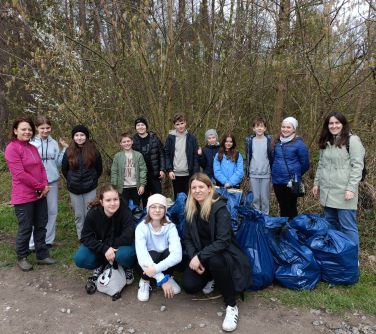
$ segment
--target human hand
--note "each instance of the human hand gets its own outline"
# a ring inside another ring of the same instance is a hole
[[[197,151],[197,153],[198,155],[202,155],[202,149],[200,146]]]
[[[229,188],[232,186],[230,184],[226,182],[224,185],[224,188]]]
[[[145,266],[143,267],[144,271],[143,274],[144,274],[151,278],[155,276],[156,272],[155,266],[153,265],[149,265],[151,266]]]
[[[38,199],[45,197],[46,197],[48,192],[49,192],[50,188],[51,187],[47,186],[40,192],[39,193]]]
[[[312,188],[312,193],[314,196],[315,198],[318,194],[319,187],[317,185]]]
[[[345,200],[350,200],[354,198],[355,194],[353,192],[349,191],[345,191]]]
[[[161,286],[164,292],[164,294],[165,298],[169,299],[174,297],[174,294],[172,286],[170,282],[168,281],[164,283]]]
[[[108,262],[112,264],[114,262],[116,254],[117,249],[115,249],[111,247],[106,251],[105,256]]]
[[[171,180],[175,180],[175,175],[173,171],[170,171],[169,173],[169,177]]]
[[[60,137],[59,139],[59,143],[64,147],[67,148],[68,146],[68,145],[64,139]]]
[[[200,261],[197,255],[195,256],[191,259],[191,260],[189,264],[189,268],[195,271],[197,271],[197,268],[198,270],[200,266],[202,266]]]
[[[138,189],[138,195],[140,195],[141,196],[144,192],[145,189],[144,186],[140,186]]]
[[[204,273],[205,269],[203,265],[201,263],[199,266],[195,271],[200,275]]]
[[[160,177],[158,178],[163,179],[165,176],[165,172],[164,171],[160,171]]]

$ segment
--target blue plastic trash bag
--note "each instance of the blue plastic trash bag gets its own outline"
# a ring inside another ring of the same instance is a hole
[[[300,235],[304,235],[305,238],[309,238],[316,234],[325,235],[329,228],[329,223],[325,219],[321,217],[317,214],[300,214],[291,220],[289,224],[291,228],[293,228],[300,232]]]
[[[251,290],[258,290],[266,287],[273,282],[275,267],[272,255],[268,245],[268,243],[263,230],[264,218],[263,213],[251,208],[241,206],[243,207],[239,207],[239,213],[242,218],[242,222],[236,236],[238,243],[248,258],[252,271],[252,281]]]
[[[309,239],[308,242],[309,246],[313,252],[315,257],[321,268],[322,280],[334,285],[342,284],[347,285],[355,284],[359,278],[358,255],[358,246],[344,234],[342,232],[335,230],[328,230],[327,235],[316,235]]]
[[[234,231],[237,231],[239,227],[238,214],[238,208],[241,202],[242,196],[242,191],[229,191],[228,189],[224,188],[215,188],[216,192],[222,196],[223,197],[227,199],[227,208],[229,211],[232,221],[232,227]]]
[[[244,201],[243,205],[247,207],[251,207],[254,197],[253,193],[254,192],[250,191],[244,196]]]
[[[184,240],[185,215],[185,207],[187,196],[185,193],[178,193],[175,203],[170,207],[167,210],[167,215],[174,224],[176,225],[180,239]]]
[[[315,259],[312,251],[300,241],[296,229],[287,229],[282,234],[281,243],[287,244],[287,246],[291,248],[293,254],[294,252],[298,257],[293,256],[289,259],[293,261],[280,266],[276,269],[275,277],[278,283],[285,287],[296,290],[309,290],[314,289],[321,278],[321,274],[320,267]]]

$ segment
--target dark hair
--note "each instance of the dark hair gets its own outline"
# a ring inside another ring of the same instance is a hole
[[[126,133],[122,133],[119,137],[119,142],[121,142],[123,138],[130,138],[133,142],[133,135],[129,132],[124,132]]]
[[[252,127],[254,127],[260,124],[262,124],[266,127],[267,127],[267,123],[265,119],[262,117],[258,117],[254,119],[252,125]]]
[[[30,117],[26,116],[21,116],[14,120],[11,131],[9,135],[9,139],[14,140],[12,139],[17,139],[17,137],[15,133],[14,132],[15,129],[18,129],[19,124],[23,122],[25,122],[29,124],[32,130],[32,136],[31,140],[35,135],[35,127],[34,123]]]
[[[335,144],[335,146],[340,147],[346,145],[348,142],[351,131],[350,126],[346,118],[342,113],[338,112],[330,112],[324,121],[323,125],[318,142],[319,148],[324,150],[328,141],[329,141],[331,145]],[[331,117],[335,117],[341,123],[343,127],[338,139],[339,140],[335,140],[334,136],[330,133],[329,128],[329,122]]]
[[[80,147],[76,144],[74,140],[72,140],[69,146],[66,151],[70,169],[75,170],[79,168],[79,157],[82,152],[83,162],[86,168],[91,168],[94,164],[96,160],[98,152],[96,146],[93,141],[92,142],[86,134],[86,140],[84,144]]]
[[[186,121],[185,116],[185,115],[181,113],[178,113],[174,115],[173,118],[173,124],[175,124],[177,122],[182,122]]]
[[[44,116],[40,115],[38,115],[35,119],[35,126],[38,127],[41,125],[46,124],[47,124],[51,126],[51,122],[50,119]]]
[[[114,191],[119,194],[116,186],[113,185],[109,183],[105,183],[99,188],[99,192],[98,193],[97,198],[89,203],[89,207],[96,207],[101,206],[101,205],[100,201],[103,200],[104,194],[105,193],[110,191]],[[120,199],[120,194],[119,197]]]
[[[221,141],[220,146],[218,153],[218,159],[220,162],[223,158],[223,156],[225,153],[227,157],[231,159],[231,161],[237,162],[236,161],[238,157],[238,152],[236,148],[236,141],[234,136],[232,133],[228,133],[223,136]],[[232,140],[233,144],[229,151],[226,151],[225,147],[225,143],[228,137],[230,137]]]

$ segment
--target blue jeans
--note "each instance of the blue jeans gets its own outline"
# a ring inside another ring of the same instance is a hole
[[[73,258],[74,261],[77,267],[81,268],[90,269],[95,269],[106,262],[105,256],[101,254],[97,254],[91,250],[87,247],[81,244],[79,248]],[[133,245],[131,246],[120,246],[116,253],[115,260],[124,268],[132,268],[134,264],[136,259],[135,246]]]
[[[326,219],[335,229],[340,231],[346,235],[349,239],[356,243],[356,245],[359,245],[359,237],[357,224],[356,219],[356,210],[346,209],[339,209],[324,207],[324,214]]]

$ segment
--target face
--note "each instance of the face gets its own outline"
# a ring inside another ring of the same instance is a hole
[[[193,180],[190,187],[191,193],[194,199],[200,204],[202,204],[208,196],[211,191],[211,187],[209,187],[204,183],[201,181],[197,180]]]
[[[291,123],[287,122],[283,122],[281,126],[281,133],[283,137],[288,137],[295,133],[295,130]]]
[[[125,137],[121,139],[120,146],[124,149],[122,150],[127,150],[127,151],[131,149],[132,147],[133,141],[132,139],[128,137]]]
[[[258,123],[260,124],[255,124],[257,125],[253,127],[253,130],[257,137],[258,136],[263,136],[266,131],[266,128],[264,124],[262,123]]]
[[[47,139],[51,132],[51,126],[45,123],[46,124],[42,124],[37,127],[38,135],[43,139]]]
[[[147,130],[146,125],[143,123],[137,123],[135,129],[136,127],[136,131],[139,135],[143,136],[142,135],[146,134]]]
[[[174,127],[179,134],[183,134],[185,132],[186,128],[186,121],[178,121],[174,123]]]
[[[233,147],[233,141],[231,137],[227,137],[224,146],[225,144],[225,147],[226,151],[227,151]]]
[[[83,144],[85,143],[87,138],[85,134],[81,132],[76,132],[73,137],[74,142],[79,146],[85,145]]]
[[[217,142],[217,137],[214,135],[209,135],[207,141],[209,145],[215,145]]]
[[[149,211],[148,212],[152,220],[160,220],[164,217],[165,213],[165,207],[162,205],[158,204],[154,204],[149,207]]]
[[[33,133],[32,128],[28,122],[20,122],[17,127],[17,129],[13,129],[14,133],[16,136],[18,140],[23,141],[30,141],[30,140],[33,135]]]
[[[329,118],[328,128],[330,133],[335,136],[336,135],[340,134],[343,128],[343,124],[335,117],[333,116]]]
[[[110,217],[119,209],[120,205],[120,201],[118,192],[113,190],[111,190],[104,193],[103,194],[103,198],[100,202],[104,209],[106,216]]]

